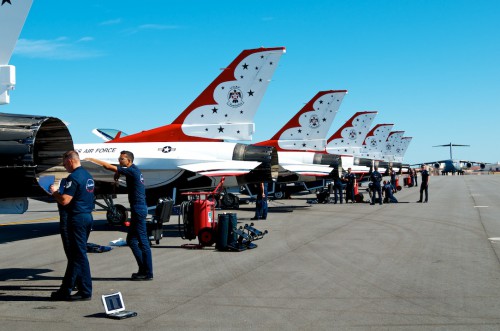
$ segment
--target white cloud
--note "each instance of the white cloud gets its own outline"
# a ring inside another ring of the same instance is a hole
[[[95,39],[92,37],[84,37],[80,38],[77,42],[85,42],[92,41]]]
[[[60,37],[53,40],[38,40],[18,39],[14,53],[18,55],[34,58],[40,58],[60,60],[75,60],[89,58],[99,57],[104,55],[103,52],[83,48],[76,44],[83,41],[87,42],[94,39],[91,37],[85,37],[75,42],[71,42],[67,37]]]
[[[133,34],[137,33],[141,31],[147,31],[158,30],[156,31],[163,30],[174,30],[182,28],[180,27],[182,26],[172,25],[152,24],[145,24],[132,28],[130,28],[123,31],[128,34]]]
[[[171,25],[150,24],[143,24],[145,25],[140,25],[138,28],[138,30],[168,30],[179,29],[179,26]]]
[[[106,21],[100,23],[99,25],[116,25],[121,23],[122,21],[122,19],[121,18],[117,18],[119,19],[115,19]]]

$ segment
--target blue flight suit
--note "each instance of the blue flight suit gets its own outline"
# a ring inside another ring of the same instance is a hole
[[[256,199],[256,210],[255,215],[253,219],[263,219],[263,220],[267,219],[268,207],[268,203],[267,199],[268,195],[268,185],[267,183],[263,183],[263,190],[260,183],[258,186],[258,193]]]
[[[127,243],[131,249],[139,267],[138,274],[149,278],[153,278],[153,274],[152,255],[146,227],[147,208],[144,181],[142,173],[136,165],[133,164],[129,167],[124,167],[118,166],[117,170],[119,174],[125,175],[126,179],[128,193],[128,197],[131,210],[131,220],[127,236]]]
[[[424,191],[425,193],[425,199],[423,202],[428,202],[428,186],[429,172],[426,170],[422,170],[421,173],[421,177],[420,194],[420,198],[419,202],[422,202],[423,195]]]
[[[393,170],[391,170],[390,173],[390,183],[395,190],[396,187],[396,172]]]
[[[332,180],[330,188],[330,196],[331,198],[331,193],[334,193],[334,203],[336,204],[339,199],[341,204],[343,203],[343,188],[342,181],[339,175],[339,171],[338,168],[334,168],[331,173],[332,177]]]
[[[350,200],[353,202],[355,202],[354,195],[354,188],[356,176],[352,173],[348,173],[344,176],[344,180],[346,181],[346,195],[345,199],[346,203]]]
[[[378,204],[382,205],[382,191],[381,187],[382,175],[376,170],[375,170],[370,174],[370,179],[373,185],[372,184],[373,191],[372,189],[371,205],[375,205],[375,198],[377,192],[380,199]]]
[[[398,200],[394,197],[393,192],[394,188],[391,183],[386,183],[383,188],[384,190],[385,195],[385,199],[384,202],[394,203],[398,203]]]
[[[80,166],[73,171],[67,178],[63,190],[62,194],[71,195],[72,199],[65,209],[67,216],[67,230],[69,245],[69,252],[67,268],[59,291],[64,295],[70,295],[75,284],[78,286],[79,294],[85,297],[92,297],[92,284],[90,268],[87,253],[87,241],[90,234],[93,219],[91,214],[94,208],[94,180],[87,170]],[[62,213],[61,217],[65,217]]]

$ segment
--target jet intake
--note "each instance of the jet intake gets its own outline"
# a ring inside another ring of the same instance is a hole
[[[471,168],[472,167],[472,163],[468,162],[467,161],[466,166],[467,168]]]
[[[0,114],[0,173],[3,188],[0,192],[0,198],[23,197],[38,197],[47,195],[39,185],[37,180],[40,176],[49,175],[55,175],[58,179],[66,176],[66,172],[62,166],[62,153],[73,149],[73,142],[67,126],[60,120],[52,117],[10,114]]]
[[[439,163],[435,163],[434,166],[434,168],[440,168],[440,164]]]
[[[277,180],[279,167],[278,162],[278,154],[276,148],[272,147],[240,144],[236,144],[233,153],[233,160],[238,161],[257,161],[262,163],[246,175],[238,176],[237,178],[240,185],[252,183],[268,182]]]

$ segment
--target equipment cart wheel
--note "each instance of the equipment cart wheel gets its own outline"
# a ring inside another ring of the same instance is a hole
[[[360,203],[363,202],[364,198],[363,194],[357,193],[359,194],[356,194],[354,198],[355,198],[356,203]]]
[[[212,228],[204,228],[200,230],[198,234],[198,238],[200,245],[205,246],[212,246],[215,242],[215,234]]]
[[[125,223],[128,219],[128,212],[125,206],[118,204],[116,204],[108,209],[106,214],[106,218],[107,218],[109,224],[114,225],[121,225]]]
[[[278,192],[274,192],[274,197],[277,199],[283,199],[285,195],[283,191],[276,191]]]

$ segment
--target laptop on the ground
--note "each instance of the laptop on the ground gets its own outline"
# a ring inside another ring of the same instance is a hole
[[[109,318],[118,319],[122,319],[137,316],[137,313],[133,311],[126,311],[121,292],[111,294],[107,295],[102,295],[102,300],[105,310],[106,314]]]

